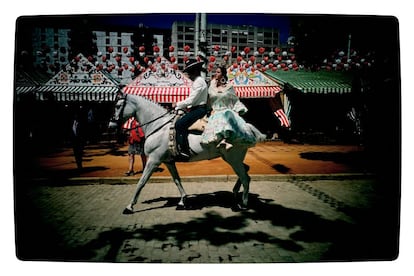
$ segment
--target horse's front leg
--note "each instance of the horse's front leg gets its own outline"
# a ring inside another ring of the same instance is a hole
[[[176,167],[175,162],[166,162],[165,164],[167,167],[173,179],[173,180],[177,187],[180,193],[180,200],[177,208],[181,209],[185,207],[185,199],[187,195],[181,183],[181,179],[180,178]]]
[[[148,181],[154,171],[160,164],[159,162],[155,162],[149,158],[143,171],[143,173],[137,184],[137,187],[134,196],[133,196],[131,201],[124,210],[122,214],[132,214],[134,213],[133,206],[136,204],[141,191],[145,185]]]

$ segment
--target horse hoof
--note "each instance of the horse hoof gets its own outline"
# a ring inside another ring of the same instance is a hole
[[[134,213],[134,211],[128,208],[126,208],[123,210],[123,214],[125,215],[129,215]]]
[[[186,206],[184,205],[177,205],[176,210],[186,210]]]
[[[234,212],[239,212],[246,211],[249,209],[245,206],[240,204],[237,204],[235,205],[230,209]]]

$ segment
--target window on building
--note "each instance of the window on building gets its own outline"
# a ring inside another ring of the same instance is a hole
[[[220,35],[221,29],[212,29],[212,34],[215,35]]]
[[[212,42],[215,43],[220,43],[221,39],[220,41],[220,37],[214,36],[212,38]]]
[[[185,27],[185,32],[194,32],[194,27]]]

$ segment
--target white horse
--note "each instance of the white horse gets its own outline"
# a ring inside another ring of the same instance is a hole
[[[140,193],[154,171],[161,163],[165,164],[178,188],[181,197],[177,208],[184,208],[186,193],[182,185],[175,163],[176,161],[169,148],[170,128],[175,115],[156,103],[139,96],[125,94],[118,98],[115,108],[115,113],[109,125],[111,127],[119,126],[129,118],[133,116],[139,121],[145,134],[145,144],[144,149],[148,159],[142,175],[137,184],[137,187],[131,201],[123,211],[124,214],[133,214],[133,207],[137,202]],[[239,145],[235,144],[229,151],[222,147],[217,148],[215,144],[209,145],[201,144],[201,135],[190,134],[188,139],[191,151],[191,156],[189,162],[204,160],[208,160],[220,157],[229,164],[237,175],[238,179],[233,189],[237,209],[247,209],[250,178],[247,172],[249,167],[243,163],[245,157],[248,149],[246,145]],[[259,139],[263,139],[263,134],[253,126],[248,124],[252,133]],[[237,205],[237,195],[242,184],[243,186],[242,202]]]

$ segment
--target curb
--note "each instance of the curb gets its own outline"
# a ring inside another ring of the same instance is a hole
[[[374,174],[364,173],[343,173],[339,174],[298,174],[264,175],[250,175],[252,181],[265,181],[284,182],[307,181],[330,180],[340,180],[363,179],[373,178]],[[72,178],[37,178],[30,180],[32,182],[40,184],[56,186],[69,185],[125,185],[136,184],[140,177],[74,177]],[[207,175],[203,176],[185,176],[181,177],[181,182],[233,182],[237,181],[237,177],[234,175]],[[164,183],[173,182],[171,176],[159,176],[155,177],[151,177],[148,183]]]

